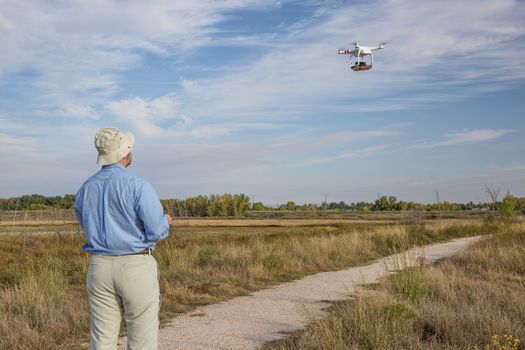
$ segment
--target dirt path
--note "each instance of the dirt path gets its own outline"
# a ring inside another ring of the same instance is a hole
[[[431,263],[455,254],[480,237],[472,237],[453,240],[449,242],[414,248],[406,253],[394,255],[380,259],[368,265],[332,272],[325,272],[256,292],[249,296],[238,297],[228,301],[203,307],[190,313],[176,318],[160,331],[159,342],[159,349],[164,350],[172,349],[183,350],[241,350],[254,349],[270,341],[285,337],[283,333],[303,329],[311,316],[323,316],[322,309],[330,304],[322,301],[348,299],[348,295],[354,292],[358,285],[375,282],[379,278],[401,266],[413,266],[422,262]],[[126,338],[119,341],[119,349],[126,349]]]

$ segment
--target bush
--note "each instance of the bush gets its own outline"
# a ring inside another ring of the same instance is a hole
[[[477,346],[473,347],[470,346],[466,349],[471,350],[520,350],[520,342],[518,339],[514,339],[512,335],[508,335],[504,334],[505,335],[496,335],[492,336],[490,344],[487,344],[485,347],[481,348]]]
[[[413,268],[406,268],[400,271],[391,277],[389,286],[394,294],[413,303],[427,298],[429,294],[429,290],[427,281],[424,275],[424,267],[415,267]]]
[[[507,194],[503,199],[502,204],[500,210],[502,215],[504,219],[508,220],[512,220],[515,216],[515,212],[517,204],[516,198],[509,193],[507,193]]]

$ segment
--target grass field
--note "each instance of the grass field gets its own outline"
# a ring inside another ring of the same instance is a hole
[[[444,221],[413,225],[375,223],[336,224],[317,226],[273,227],[173,227],[174,235],[160,244],[155,254],[160,265],[162,302],[161,319],[165,320],[179,313],[188,311],[197,306],[213,303],[264,288],[273,284],[321,271],[333,270],[356,265],[417,245],[463,236],[491,233],[497,228],[477,222]],[[89,256],[81,251],[82,235],[52,235],[45,236],[0,237],[0,349],[27,349],[84,348],[87,341],[89,315],[84,285]]]
[[[525,341],[525,224],[504,225],[491,237],[478,243],[459,255],[434,266],[410,268],[384,279],[382,283],[374,286],[351,300],[336,303],[331,309],[331,316],[325,319],[313,320],[306,331],[300,332],[285,340],[276,342],[263,348],[265,350],[294,350],[325,349],[335,350],[358,349],[456,349],[515,350],[524,348],[518,340]]]

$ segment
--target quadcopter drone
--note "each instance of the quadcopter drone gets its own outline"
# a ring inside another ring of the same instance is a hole
[[[345,54],[355,56],[357,60],[354,65],[350,66],[352,70],[357,71],[368,70],[372,68],[373,64],[373,56],[372,52],[382,49],[386,43],[382,42],[377,46],[375,47],[360,46],[359,42],[354,42],[354,49],[346,49],[348,48],[338,50],[338,54]],[[370,63],[366,63],[365,57],[369,55],[370,57]],[[352,58],[350,58],[350,63],[352,63]]]

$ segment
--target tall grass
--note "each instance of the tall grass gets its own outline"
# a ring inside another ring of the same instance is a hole
[[[264,347],[265,350],[296,350],[325,349],[336,350],[359,349],[473,349],[513,350],[521,349],[517,338],[524,342],[525,332],[525,224],[503,226],[496,234],[452,258],[431,267],[416,267],[403,270],[399,273],[385,278],[381,285],[373,287],[374,292],[365,291],[353,299],[334,304],[329,318],[312,321],[305,332],[300,332],[289,338]]]
[[[260,289],[276,283],[322,271],[339,269],[364,263],[377,258],[406,249],[412,245],[448,239],[462,236],[492,232],[493,227],[477,224],[442,223],[415,226],[393,225],[340,225],[313,227],[263,228],[189,228],[179,231],[159,245],[155,254],[161,269],[162,321],[200,305],[213,303]],[[84,284],[89,257],[80,251],[83,240],[79,235],[56,237],[3,237],[0,242],[0,349],[36,349],[81,348],[85,347],[89,325],[89,312]]]

